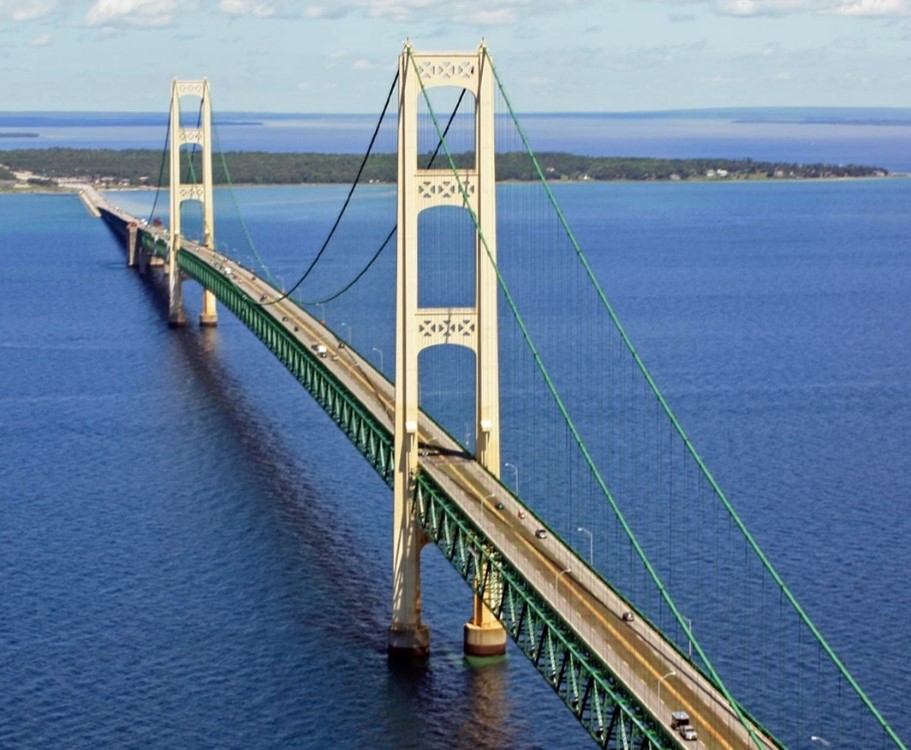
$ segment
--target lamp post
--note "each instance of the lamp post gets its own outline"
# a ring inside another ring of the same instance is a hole
[[[593,536],[592,532],[584,527],[577,527],[577,531],[587,534],[589,538],[590,556],[590,563],[593,567]]]
[[[285,284],[283,276],[284,275],[276,274],[276,277],[278,281],[279,281],[281,285],[281,290],[283,294],[285,290]]]
[[[693,622],[691,618],[685,617],[683,619],[686,621],[688,630],[687,636],[688,644],[688,657],[691,662],[692,660],[692,636]]]
[[[340,325],[346,327],[348,331],[347,339],[350,346],[352,342],[353,333],[351,325],[345,322],[341,322]]]
[[[379,354],[380,366],[380,371],[384,371],[384,362],[383,351],[375,346],[371,349]]]
[[[671,671],[667,673],[660,678],[658,682],[658,700],[660,704],[661,698],[661,688],[662,682],[666,679],[671,676],[675,676],[677,674],[675,670],[671,670]]]
[[[519,494],[519,476],[518,469],[515,465],[505,461],[504,466],[510,468],[514,471],[515,482],[514,480],[515,493],[517,497]]]
[[[315,305],[319,310],[320,316],[320,322],[325,325],[326,320],[324,303],[320,302],[316,302]]]
[[[827,747],[831,747],[831,743],[823,738],[822,737],[813,735],[810,738],[811,741],[819,742],[820,743]]]

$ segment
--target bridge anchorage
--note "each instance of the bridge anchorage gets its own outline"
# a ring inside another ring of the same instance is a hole
[[[608,383],[624,410],[609,457],[632,462],[611,464],[610,488],[531,340],[497,259],[493,91],[506,95],[485,46],[472,53],[418,54],[407,43],[398,61],[398,154],[395,382],[371,365],[335,332],[262,274],[215,250],[212,213],[208,82],[173,82],[171,106],[171,230],[136,219],[88,188],[83,196],[127,246],[128,264],[146,273],[150,264],[168,266],[168,324],[185,325],[180,284],[184,277],[195,280],[251,330],[319,404],[394,493],[392,617],[386,636],[390,660],[424,658],[430,653],[430,631],[421,620],[420,550],[432,541],[474,593],[473,616],[464,628],[465,653],[478,656],[504,653],[507,635],[600,747],[648,750],[689,748],[778,750],[804,746],[821,719],[838,712],[842,746],[906,749],[825,642],[770,564],[695,452],[616,319],[574,238],[569,246],[608,321],[611,344],[622,354],[620,377]],[[500,483],[501,443],[499,331],[513,323],[560,413],[561,440],[577,445],[600,524],[612,523],[613,541],[637,579],[623,581],[624,568],[597,568],[591,535],[586,554],[565,541],[579,523],[570,516],[562,526]],[[731,545],[732,558],[720,546],[703,557],[719,560],[725,575],[734,557],[760,569],[763,576],[731,584],[746,591],[738,600],[722,588],[698,592],[688,606],[678,606],[663,570],[649,558],[615,494],[626,491],[638,504],[653,494],[662,509],[689,502],[720,545]],[[799,660],[793,658],[756,705],[756,718],[740,702],[754,706],[750,682],[774,678],[765,667],[790,660],[785,627],[773,620],[773,649],[749,672],[746,658],[764,647],[751,627],[711,642],[714,650],[735,642],[716,668],[693,631],[689,608],[711,597],[708,613],[747,623],[750,601],[772,599],[771,611],[791,616],[798,648],[810,633],[812,671],[820,674],[823,661],[832,668],[826,679],[837,688],[805,718],[790,715],[795,701],[768,702],[796,682],[800,700],[816,699],[821,690],[804,691],[793,675]],[[473,222],[474,302],[469,306],[429,307],[419,302],[419,217],[428,209],[462,209]],[[474,457],[418,405],[419,355],[429,347],[461,345],[475,354]],[[457,169],[438,126],[439,145],[447,150],[449,169],[419,168],[416,102],[435,86],[454,86],[475,96],[474,162]],[[201,201],[204,215],[202,242],[193,242],[180,235],[180,205],[185,200]],[[203,146],[202,185],[182,185],[178,153],[184,145]],[[180,97],[198,95],[202,103],[199,129],[180,127]],[[690,472],[678,478],[643,468],[685,463]],[[216,323],[215,307],[204,301],[202,325]],[[859,707],[848,721],[842,706],[850,694]],[[636,436],[652,424],[658,424],[661,440]],[[505,260],[510,233],[500,236]],[[730,690],[719,673],[740,683]],[[648,409],[636,410],[642,393]],[[552,195],[539,168],[543,190]]]

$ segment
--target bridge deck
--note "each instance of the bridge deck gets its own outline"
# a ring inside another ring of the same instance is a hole
[[[543,526],[535,515],[430,419],[423,421],[419,434],[421,471],[427,472],[511,563],[565,621],[585,644],[631,691],[681,747],[726,750],[779,746],[758,727],[753,727],[756,740],[752,739],[718,689],[708,680],[653,625],[640,618],[624,622],[623,615],[629,608],[622,598],[561,540],[550,534],[542,539],[534,533]],[[219,273],[250,298],[263,303],[262,310],[307,348],[326,347],[325,366],[346,386],[387,430],[394,432],[394,385],[328,328],[250,270],[212,250],[188,241],[181,248]],[[698,740],[686,742],[669,728],[672,711],[686,710],[698,734]],[[138,220],[110,204],[96,191],[86,191],[83,197],[127,223]],[[160,240],[167,236],[164,229],[143,226],[143,230]]]

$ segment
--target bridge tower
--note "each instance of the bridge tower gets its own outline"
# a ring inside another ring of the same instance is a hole
[[[494,79],[483,43],[475,53],[437,54],[416,54],[407,41],[399,63],[398,175],[397,233],[395,471],[393,529],[393,611],[389,634],[389,653],[420,657],[429,653],[429,629],[421,622],[420,551],[425,542],[413,511],[413,476],[418,466],[420,428],[418,358],[422,349],[439,345],[462,345],[474,351],[476,371],[475,431],[477,460],[496,476],[500,474],[498,339],[497,332],[497,279],[491,260],[496,258],[496,224],[494,147]],[[456,206],[472,212],[478,221],[475,239],[475,298],[473,308],[424,308],[418,306],[418,216],[422,211],[443,206]],[[458,87],[475,95],[475,164],[469,169],[421,169],[418,165],[418,103],[423,90],[441,86]],[[495,655],[505,653],[506,634],[485,603],[476,595],[471,621],[464,628],[465,652],[470,655]]]
[[[168,260],[169,302],[169,325],[175,327],[184,325],[186,321],[182,302],[181,273],[177,264],[177,254],[181,241],[181,204],[192,199],[202,204],[203,222],[203,233],[202,244],[208,247],[214,247],[214,224],[211,137],[211,107],[208,80],[182,80],[174,79],[172,83],[169,132],[170,164],[170,236]],[[181,179],[181,148],[186,145],[196,145],[202,148],[202,184],[182,184]],[[201,115],[199,125],[194,127],[182,127],[180,101],[182,96],[196,96],[200,98]],[[217,325],[216,297],[208,290],[203,290],[203,303],[199,323],[204,326]]]

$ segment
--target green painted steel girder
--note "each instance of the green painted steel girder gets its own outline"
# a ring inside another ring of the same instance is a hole
[[[182,250],[177,253],[178,266],[186,274],[214,293],[218,300],[254,333],[304,387],[364,456],[391,489],[393,480],[393,437],[390,431],[372,416],[310,348],[297,339],[258,302],[237,287],[221,273],[190,253]]]
[[[521,650],[601,748],[670,750],[678,745],[663,726],[626,689],[619,677],[595,656],[521,574],[508,563],[496,547],[429,475],[419,471],[414,480],[415,510],[424,531],[474,591],[493,604],[492,611]],[[267,346],[314,398],[374,468],[389,488],[393,481],[393,435],[366,410],[311,349],[298,340],[257,301],[234,285],[230,279],[192,254],[181,250],[177,256],[179,268],[210,291]]]
[[[418,471],[413,482],[414,510],[425,534],[431,539],[471,588],[483,598],[516,644],[600,747],[611,749],[668,750],[679,747],[666,728],[640,704],[611,669],[595,656],[537,591],[435,481],[428,474]],[[190,252],[181,249],[176,256],[181,271],[215,294],[219,301],[249,328],[298,380],[350,440],[389,487],[393,485],[394,437],[356,398],[309,347],[297,339],[270,311],[238,287],[226,276]],[[164,243],[141,231],[142,246],[158,254]]]
[[[669,750],[679,746],[669,731],[642,706],[612,670],[590,651],[545,599],[503,556],[500,551],[430,476],[420,471],[414,477],[415,509],[424,532],[439,548],[469,586],[483,598],[513,640],[599,746],[606,748]],[[498,589],[493,593],[484,589],[492,585]]]

